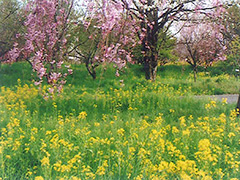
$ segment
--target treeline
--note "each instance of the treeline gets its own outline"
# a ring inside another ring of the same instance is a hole
[[[213,1],[207,5],[199,4],[195,0],[187,1],[182,0],[178,2],[166,2],[149,0],[147,1],[120,1],[118,2],[110,0],[106,1],[86,1],[80,4],[73,0],[60,1],[56,0],[52,1],[47,0],[26,2],[14,0],[0,0],[0,20],[1,24],[0,29],[0,62],[11,63],[18,61],[28,61],[37,73],[39,79],[35,84],[39,84],[46,79],[48,83],[61,89],[65,82],[64,78],[73,70],[62,62],[75,63],[81,63],[85,64],[87,70],[94,80],[97,78],[96,68],[101,64],[115,63],[117,76],[127,63],[136,63],[142,65],[146,78],[154,81],[156,77],[157,67],[172,61],[185,61],[191,65],[194,72],[195,81],[197,74],[197,68],[200,66],[207,67],[212,65],[216,61],[225,60],[227,64],[239,69],[240,31],[240,6],[236,3],[228,4],[217,1]],[[196,6],[190,6],[190,4],[195,2]]]

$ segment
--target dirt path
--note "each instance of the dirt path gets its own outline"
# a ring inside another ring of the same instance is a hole
[[[213,95],[199,96],[195,96],[198,98],[207,97],[205,98],[209,97],[208,98],[220,101],[222,101],[223,98],[227,98],[227,103],[230,104],[236,104],[238,99],[238,96],[240,95],[236,94],[227,94],[223,95]]]

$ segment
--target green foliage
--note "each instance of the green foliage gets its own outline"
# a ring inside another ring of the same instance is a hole
[[[157,44],[159,53],[159,64],[162,65],[163,65],[169,62],[173,62],[177,60],[178,59],[173,53],[173,51],[175,47],[176,42],[176,38],[172,37],[172,35],[165,31],[160,33],[158,39],[159,39]]]
[[[229,45],[228,50],[227,66],[231,66],[235,69],[240,69],[240,46],[240,23],[239,25],[240,17],[240,8],[238,4],[233,4],[231,7],[227,8],[227,13],[225,19],[225,27],[227,31],[225,33],[225,38],[228,42]],[[239,72],[236,72],[236,75],[239,75]]]
[[[22,26],[23,18],[21,10],[21,7],[18,1],[16,0],[0,0],[0,8],[1,6],[0,15],[0,35],[1,33],[0,40],[0,57],[4,56],[4,54],[10,50],[13,46],[14,40],[17,33],[20,33],[24,31],[23,27]]]
[[[177,58],[173,53],[174,48],[176,41],[176,39],[172,37],[172,35],[165,31],[165,30],[160,33],[159,33],[158,37],[157,48],[156,48],[158,52],[158,64],[163,65],[169,62],[173,62],[177,60]],[[142,51],[142,47],[140,44],[133,49],[134,60],[138,63],[142,64],[143,62],[143,56],[141,52]]]
[[[228,58],[230,62],[234,67],[239,68],[240,68],[240,36],[236,36],[234,40],[231,42],[231,46],[230,46],[231,48],[229,56],[229,58]]]
[[[238,4],[233,2],[233,5],[227,8],[227,13],[226,13],[224,18],[225,22],[224,22],[227,32],[224,32],[227,34],[224,34],[226,39],[233,40],[235,37],[235,35],[240,36],[240,23],[239,25],[240,17],[240,8]]]

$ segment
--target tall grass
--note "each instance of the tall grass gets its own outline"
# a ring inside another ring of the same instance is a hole
[[[48,89],[47,85],[43,85],[40,90],[31,84],[31,70],[25,63],[11,66],[3,66],[1,72],[4,81],[1,81],[0,100],[0,178],[5,179],[184,179],[239,179],[240,122],[233,110],[235,105],[228,105],[225,101],[220,102],[204,99],[195,99],[193,94],[203,94],[202,84],[196,85],[196,90],[191,86],[192,80],[186,71],[182,72],[180,66],[170,65],[165,67],[170,71],[160,69],[158,80],[153,83],[145,80],[144,75],[136,65],[124,71],[127,71],[119,77],[114,76],[114,69],[110,68],[106,70],[99,69],[97,81],[92,81],[82,66],[74,66],[75,72],[68,80],[68,84],[64,89],[63,93],[47,100],[43,99],[41,95]],[[198,77],[200,82],[208,78],[212,81],[216,78],[224,77],[219,83],[233,84],[238,82],[229,75],[212,76],[204,73]],[[206,93],[212,93],[215,91],[206,88]],[[24,75],[17,71],[24,68]],[[16,72],[12,77],[9,72]],[[187,73],[182,76],[178,73]],[[173,73],[177,74],[174,79]],[[224,93],[228,90],[223,88]],[[186,86],[182,86],[185,81]]]

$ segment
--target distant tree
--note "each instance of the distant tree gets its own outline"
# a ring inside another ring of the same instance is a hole
[[[240,36],[240,8],[238,4],[232,4],[232,5],[227,8],[226,7],[226,11],[224,14],[222,24],[224,25],[225,29],[224,34],[224,38],[227,43],[228,49],[228,56],[227,63],[228,67],[229,65],[234,67],[234,70],[240,68],[240,56],[239,52]]]
[[[240,8],[239,4],[234,3],[226,8],[226,12],[223,15],[222,20],[223,18],[222,23],[224,26],[226,30],[224,33],[224,38],[229,42],[230,42],[235,39],[236,36],[240,37]]]
[[[96,69],[100,64],[113,63],[117,70],[116,75],[118,75],[118,71],[126,64],[126,61],[131,61],[130,53],[127,52],[133,47],[133,43],[135,43],[134,36],[134,28],[130,22],[126,17],[125,13],[119,13],[114,16],[111,15],[111,11],[116,11],[117,8],[109,5],[95,13],[94,18],[90,19],[90,17],[83,14],[80,14],[81,17],[77,18],[76,24],[72,26],[70,33],[69,39],[70,45],[69,50],[70,56],[74,57],[78,61],[84,63],[90,75],[95,79],[96,77]],[[100,16],[105,18],[104,19],[96,18]],[[113,18],[114,24],[109,20]],[[124,23],[125,27],[122,26]]]
[[[9,50],[13,48],[14,43],[16,40],[16,35],[23,32],[24,31],[23,24],[24,19],[23,12],[23,11],[17,0],[0,0],[0,35],[0,63],[4,61],[6,61],[6,55]],[[19,41],[19,43],[24,43],[23,39],[22,41]]]
[[[232,40],[229,45],[228,58],[228,62],[232,67],[233,65],[234,70],[233,68],[234,72],[237,68],[239,71],[240,67],[240,38],[239,36],[235,36],[235,39]]]
[[[225,60],[225,56],[224,53],[226,49],[226,47],[223,43],[223,36],[220,31],[221,27],[221,26],[218,25],[213,23],[205,23],[207,22],[199,24],[191,23],[190,23],[181,30],[176,51],[180,58],[184,60],[191,65],[194,73],[194,79],[195,83],[196,81],[197,70],[198,66],[202,66],[206,67],[211,65],[214,61],[221,60]]]
[[[226,66],[233,66],[233,69],[234,71],[238,69],[239,71],[240,67],[240,20],[240,9],[239,2],[237,1],[231,1],[231,4],[226,6],[226,12],[223,14],[221,23],[224,25],[225,29],[224,34],[223,32],[224,38],[224,39],[226,42],[228,49],[227,53],[227,57]],[[238,116],[239,116],[240,102],[240,89],[239,91],[239,95],[237,103],[236,110],[238,112]],[[235,73],[239,73],[238,71]]]

